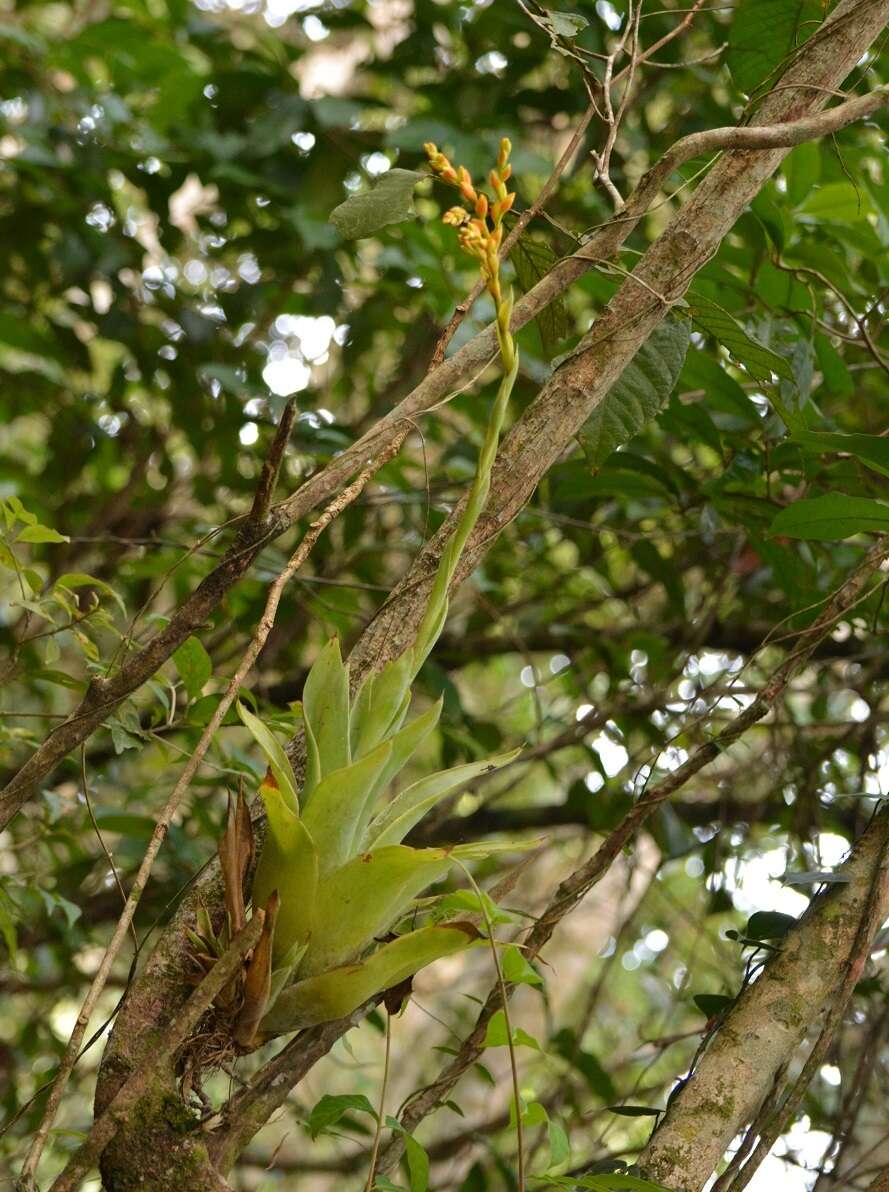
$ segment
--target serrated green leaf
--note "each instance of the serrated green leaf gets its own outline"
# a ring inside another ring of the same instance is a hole
[[[419,172],[393,168],[386,172],[369,191],[349,197],[332,211],[329,220],[344,239],[351,240],[372,236],[387,225],[404,221],[413,214],[412,205],[413,191],[417,183],[427,175]]]
[[[183,682],[190,700],[197,699],[202,693],[204,686],[212,675],[212,662],[203,645],[195,636],[189,636],[177,649],[173,654],[173,661]]]
[[[510,259],[515,269],[518,286],[526,293],[536,285],[554,266],[560,258],[546,241],[526,234],[517,240],[510,254]],[[546,355],[551,359],[555,354],[560,343],[570,334],[571,326],[564,298],[560,297],[543,309],[535,318]],[[551,17],[561,15],[550,13]]]
[[[791,364],[785,357],[774,351],[749,334],[733,316],[716,303],[695,295],[690,301],[690,312],[695,324],[726,348],[736,362],[744,367],[751,376],[762,384],[769,384],[773,379],[773,374],[791,382],[795,380]]]
[[[729,34],[726,61],[739,90],[750,95],[774,73],[817,29],[824,17],[825,9],[817,0],[741,0],[735,8]]]
[[[614,450],[634,437],[654,418],[667,401],[680,373],[689,342],[690,326],[687,319],[668,318],[659,325],[640,348],[579,433],[578,437],[590,466],[597,469]]]
[[[772,537],[781,535],[811,541],[833,541],[866,532],[889,532],[889,504],[868,498],[854,497],[832,492],[824,496],[798,501],[782,510],[771,523],[768,533]]]

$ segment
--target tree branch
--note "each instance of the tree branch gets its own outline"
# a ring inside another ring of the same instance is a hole
[[[534,959],[551,937],[554,930],[603,876],[641,826],[662,803],[720,755],[769,712],[784,691],[789,681],[808,663],[819,642],[828,635],[847,610],[858,602],[864,585],[889,555],[889,538],[878,542],[809,628],[800,633],[795,649],[772,675],[756,699],[713,739],[702,745],[661,783],[645,792],[587,862],[563,881],[522,944],[522,953],[529,961]],[[462,1075],[476,1062],[481,1053],[490,1020],[501,1005],[500,989],[495,986],[490,992],[471,1033],[454,1058],[435,1082],[408,1099],[399,1121],[409,1133],[446,1098]],[[389,1171],[399,1157],[403,1146],[402,1135],[393,1136],[381,1161],[380,1170]],[[716,1163],[707,1168],[708,1175]]]
[[[95,1166],[102,1152],[121,1126],[125,1124],[158,1073],[171,1064],[178,1050],[190,1036],[219,993],[238,969],[244,956],[258,942],[264,914],[259,910],[234,938],[226,951],[202,980],[180,1012],[168,1026],[162,1042],[150,1053],[141,1067],[128,1079],[94,1123],[86,1139],[77,1150],[52,1185],[51,1192],[73,1192],[90,1169]],[[22,1188],[34,1187],[22,1180]]]
[[[405,424],[448,397],[494,357],[497,342],[490,326],[438,367],[388,415],[289,498],[271,509],[267,529],[249,521],[219,565],[208,575],[156,636],[124,663],[114,678],[92,682],[78,708],[49,736],[0,793],[0,831],[7,825],[36,787],[67,754],[91,734],[106,715],[151,677],[218,605],[226,593],[242,578],[263,545],[286,531],[353,476],[365,459],[378,455],[405,434]],[[740,204],[732,202],[715,236],[706,236],[707,246],[718,242],[784,155],[781,150],[834,132],[877,111],[889,101],[889,88],[884,87],[818,114],[763,125],[709,130],[682,139],[646,174],[620,214],[599,229],[577,253],[561,262],[515,306],[511,328],[520,329],[599,261],[612,257],[626,240],[674,169],[697,156],[723,149],[734,150],[703,184],[673,225],[685,223],[717,189],[745,172],[744,151],[762,151],[762,158],[749,168],[750,186],[736,191]],[[797,86],[770,96],[758,115],[759,121],[820,105],[825,95],[805,88],[809,81],[791,79]],[[639,318],[630,353],[614,352],[618,366],[600,379],[611,382],[660,318],[666,307]],[[605,394],[599,384],[581,400],[572,399],[580,418],[567,436],[558,435],[558,452]],[[591,380],[569,362],[553,378],[569,389],[584,388]],[[861,6],[860,24],[876,28],[886,20],[884,0]],[[530,473],[531,486],[522,485],[521,505],[551,462],[548,454]],[[574,358],[587,360],[590,349],[616,334],[616,328],[583,343]],[[844,54],[838,53],[833,77],[838,83],[850,67]],[[807,74],[808,59],[803,53],[789,75]],[[848,0],[844,0],[827,23],[838,25],[837,14],[847,15]],[[551,381],[532,408],[543,413]],[[634,275],[647,281],[644,259]],[[689,280],[698,264],[694,258],[685,272]],[[633,326],[632,315],[623,317],[623,326]],[[638,291],[634,291],[633,306],[638,308]],[[678,297],[684,288],[681,284],[672,298]],[[668,293],[656,284],[655,293]],[[684,252],[674,262],[686,260]]]

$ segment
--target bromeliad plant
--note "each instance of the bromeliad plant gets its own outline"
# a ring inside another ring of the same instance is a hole
[[[486,287],[495,304],[497,333],[504,374],[488,422],[476,474],[464,512],[444,550],[414,646],[363,681],[352,695],[348,668],[335,638],[321,651],[306,680],[301,707],[306,743],[305,778],[300,791],[285,751],[268,727],[241,703],[239,714],[266,756],[269,768],[259,790],[267,813],[267,832],[253,881],[252,904],[264,917],[263,933],[237,989],[223,995],[236,1005],[233,1034],[240,1047],[250,1050],[270,1036],[345,1016],[375,995],[400,984],[430,962],[473,945],[480,933],[471,922],[426,922],[397,933],[397,928],[417,917],[419,895],[455,865],[490,854],[492,845],[468,844],[450,848],[410,848],[401,842],[435,804],[481,773],[506,764],[514,752],[425,776],[387,801],[388,788],[438,722],[442,703],[407,721],[413,682],[443,629],[448,609],[448,589],[464,546],[486,502],[497,445],[518,366],[518,354],[509,329],[512,300],[501,288],[499,254],[503,219],[515,196],[508,191],[510,143],[504,138],[491,180],[493,199],[476,188],[464,167],[454,168],[432,143],[425,147],[434,174],[457,187],[472,210],[452,206],[443,221],[458,228],[461,248],[479,261]],[[243,798],[239,797],[221,845],[230,932],[244,923],[243,885],[252,854],[252,834]],[[205,967],[215,949],[206,942],[206,923],[202,943]]]

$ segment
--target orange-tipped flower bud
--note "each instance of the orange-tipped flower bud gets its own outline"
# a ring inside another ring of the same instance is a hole
[[[475,214],[483,219],[487,215],[488,209],[488,201],[487,196],[483,193],[477,195],[475,203]]]
[[[516,196],[514,192],[508,192],[504,199],[501,201],[502,214],[506,214],[512,207]]]
[[[512,175],[512,165],[507,165],[502,168],[500,176],[501,180],[504,184]]]
[[[448,226],[461,227],[469,220],[469,214],[462,206],[454,206],[444,213],[442,217],[443,222]]]

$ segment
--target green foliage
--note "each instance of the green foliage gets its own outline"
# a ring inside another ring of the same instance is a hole
[[[275,5],[229,7],[172,0],[49,5],[23,0],[2,22],[0,272],[0,752],[10,778],[101,675],[112,679],[200,588],[191,641],[113,711],[86,743],[87,808],[78,748],[65,757],[3,839],[0,984],[12,1008],[0,1028],[0,1095],[8,1128],[0,1146],[13,1178],[40,1121],[40,1098],[121,908],[90,812],[127,890],[172,783],[212,713],[293,545],[270,539],[216,607],[203,584],[243,529],[288,389],[299,402],[274,501],[317,477],[421,381],[443,329],[477,277],[439,217],[455,193],[419,180],[428,139],[483,178],[504,132],[514,140],[519,212],[533,203],[590,102],[577,54],[595,74],[618,40],[625,4],[526,14],[515,5],[414,2],[389,25],[381,6],[349,0],[269,24]],[[321,880],[376,847],[479,841],[472,865],[487,890],[503,876],[498,840],[545,841],[545,850],[506,896],[483,903],[504,936],[519,938],[559,882],[640,797],[711,736],[758,690],[886,525],[889,184],[881,117],[792,150],[698,275],[674,317],[692,333],[675,385],[625,426],[631,438],[591,467],[580,448],[563,451],[534,494],[497,533],[475,575],[435,606],[428,659],[408,654],[366,678],[349,700],[348,744],[310,697],[314,785],[308,798],[289,761],[307,673],[335,635],[350,648],[469,484],[497,388],[490,372],[417,421],[401,451],[326,532],[283,595],[276,628],[212,748],[167,836],[134,922],[143,960],[219,840],[226,788],[256,790],[260,758],[269,828],[253,888],[257,904],[284,888],[270,1000],[328,975],[301,978]],[[611,1116],[599,1147],[602,1106],[643,1100],[660,1105],[698,1047],[708,1000],[738,993],[746,963],[783,943],[743,933],[752,908],[800,914],[835,881],[835,868],[886,788],[886,594],[881,576],[838,624],[774,715],[686,785],[615,865],[615,888],[635,873],[623,903],[594,889],[532,967],[545,985],[532,984],[521,950],[501,953],[516,990],[514,1024],[540,1044],[518,1048],[531,1172],[549,1171],[568,1135],[571,1171],[608,1163],[570,1181],[632,1178],[624,1164],[649,1136],[652,1118]],[[777,69],[830,16],[831,5],[744,1],[727,8],[707,3],[639,72],[610,165],[620,195],[682,135],[749,119]],[[417,981],[417,1006],[392,1022],[398,1085],[386,1105],[428,1083],[469,1033],[491,981],[490,955],[451,923],[479,926],[480,901],[453,866],[406,904],[396,940],[372,939],[351,965],[342,1006],[439,954],[450,957]],[[436,1184],[489,1192],[515,1186],[515,1142],[506,1120],[502,1043],[455,1090],[464,1119],[444,1108],[423,1127]],[[521,334],[514,414],[530,420],[553,359],[587,336],[625,274],[700,185],[696,161],[635,231],[612,271],[592,270]],[[280,1162],[342,1162],[375,1122],[381,1037],[367,1021],[313,1071],[307,1107],[322,1093],[355,1098],[312,1147],[277,1119],[248,1152],[264,1168],[281,1140]],[[503,268],[521,292],[613,213],[588,157],[604,147],[595,119],[558,186]],[[48,1187],[92,1110],[95,1047],[76,1067],[37,1182]],[[860,981],[851,1013],[869,1016],[836,1058],[846,1087],[885,1000],[872,974]],[[672,0],[643,10],[644,47],[672,33],[690,5]],[[886,43],[879,41],[840,89],[858,93],[889,78]],[[804,1110],[818,1130],[836,1125],[837,1089],[816,1079]],[[449,355],[493,318],[485,294],[459,325]],[[853,1145],[865,1151],[882,1106],[873,1080]],[[96,1014],[112,1011],[131,964],[124,949]],[[378,209],[353,241],[329,214]],[[205,1077],[214,1108],[229,1095],[229,1077]],[[521,742],[527,746],[508,770],[486,772]],[[443,1145],[457,1131],[473,1134],[457,1158]],[[366,1171],[337,1173],[345,1189],[364,1187]],[[246,1164],[237,1182],[278,1179]],[[248,1081],[265,1053],[238,1061]],[[302,990],[309,1018],[325,1000]]]
[[[596,470],[618,448],[636,436],[665,404],[679,376],[688,346],[690,329],[687,320],[671,317],[658,326],[641,347],[591,416],[578,436],[590,466]]]
[[[793,52],[815,32],[824,15],[824,10],[817,0],[740,0],[730,27],[727,61],[737,86],[742,91],[752,95],[763,84],[771,80],[776,69],[792,59]]]
[[[330,216],[330,221],[344,239],[354,240],[373,236],[386,226],[404,221],[413,214],[411,205],[414,187],[425,176],[421,173],[394,168],[387,171],[368,192],[351,196],[333,210]]]

